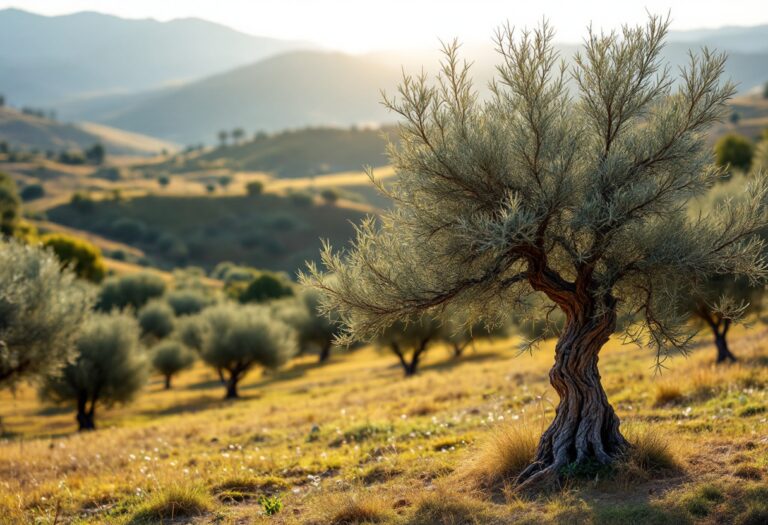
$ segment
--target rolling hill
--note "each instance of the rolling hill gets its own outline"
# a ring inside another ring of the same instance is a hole
[[[109,154],[155,155],[163,150],[172,151],[176,149],[176,144],[143,135],[115,129],[102,125],[86,123],[80,125],[64,123],[20,112],[10,108],[0,107],[0,142],[5,142],[13,148],[46,151],[50,150],[58,152],[73,149],[85,149],[97,143],[103,144]]]
[[[99,111],[88,113],[88,118],[116,127],[156,136],[183,143],[204,141],[214,143],[217,130],[242,126],[250,132],[257,130],[273,131],[288,128],[323,125],[345,125],[371,122],[382,123],[395,121],[395,117],[380,104],[380,90],[392,91],[401,76],[401,64],[407,71],[418,72],[422,65],[435,67],[438,58],[431,54],[406,55],[389,53],[379,53],[363,56],[352,56],[339,53],[301,51],[280,55],[224,73],[150,96],[143,94],[141,100],[129,98],[120,101],[120,106],[108,104]],[[730,51],[724,75],[736,82],[739,93],[745,93],[768,81],[768,52],[754,53]],[[483,49],[475,49],[467,56],[474,61],[473,76],[481,95],[487,92],[485,86],[495,75],[496,56]],[[664,50],[664,60],[668,61],[676,75],[677,67],[687,63],[689,49],[699,49],[700,42],[671,42]],[[560,46],[561,55],[568,60],[576,50],[576,46]]]
[[[202,140],[213,141],[218,130],[242,126],[251,131],[256,129],[270,131],[310,125],[346,125],[391,119],[379,102],[381,88],[392,87],[399,77],[399,70],[360,57],[328,52],[298,51],[274,57],[162,93],[141,103],[129,106],[127,110],[96,120],[111,126],[161,137],[182,143],[195,142]]]
[[[388,136],[394,138],[394,128],[374,129],[334,128],[306,128],[269,135],[260,135],[240,143],[220,146],[204,153],[187,159],[174,158],[164,163],[153,165],[154,170],[168,170],[176,172],[192,171],[209,167],[225,168],[237,171],[252,171],[265,172],[280,178],[310,177],[330,173],[361,170],[366,165],[374,167],[382,166],[389,163],[385,153]]]
[[[14,9],[0,10],[0,92],[15,105],[43,105],[50,108],[64,99],[111,92],[134,92],[203,77],[291,49],[311,47],[308,43],[287,41],[248,35],[220,25],[198,19],[182,19],[163,22],[148,19],[132,20],[91,12],[82,12],[69,15],[48,17]]]
[[[54,207],[46,212],[51,221],[68,227],[95,233],[109,239],[124,242],[143,251],[155,265],[164,268],[190,264],[208,269],[225,260],[265,269],[285,271],[292,275],[304,267],[307,260],[318,261],[322,239],[329,239],[336,245],[345,245],[354,234],[354,226],[365,216],[365,212],[272,194],[256,196],[232,196],[222,197],[200,196],[148,196],[121,201],[97,200],[85,207],[70,203]]]

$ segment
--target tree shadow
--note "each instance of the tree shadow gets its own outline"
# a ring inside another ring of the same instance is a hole
[[[304,376],[310,370],[324,365],[326,363],[321,363],[314,361],[303,363],[295,364],[289,368],[275,371],[271,371],[264,369],[260,378],[257,382],[241,386],[238,390],[247,390],[259,388],[278,382],[295,379]]]
[[[231,401],[223,399],[224,390],[223,386],[219,384],[223,394],[219,397],[207,396],[201,396],[162,408],[143,410],[141,414],[149,416],[158,416],[179,414],[186,413],[194,413],[220,407],[229,403]]]
[[[499,359],[503,357],[502,353],[495,351],[490,352],[474,353],[469,355],[465,355],[458,358],[451,357],[447,359],[437,362],[428,364],[421,367],[420,371],[436,370],[435,371],[449,370],[457,366],[467,363],[479,363]]]

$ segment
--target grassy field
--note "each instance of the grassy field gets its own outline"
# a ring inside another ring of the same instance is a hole
[[[459,361],[451,359],[447,348],[432,348],[419,377],[404,379],[394,356],[370,348],[336,353],[329,363],[320,367],[308,356],[273,374],[250,373],[242,389],[243,400],[222,402],[224,391],[213,372],[200,366],[180,376],[168,392],[156,376],[134,403],[98,412],[96,433],[76,434],[73,410],[39,405],[31,388],[0,396],[0,414],[11,437],[0,442],[0,515],[3,523],[223,523],[228,524],[273,523],[334,524],[371,523],[429,524],[546,523],[649,524],[712,523],[762,524],[768,521],[768,353],[763,325],[734,331],[733,350],[742,359],[738,365],[714,368],[714,348],[704,339],[689,358],[673,358],[663,375],[655,377],[649,352],[611,342],[602,354],[601,369],[606,389],[636,450],[617,469],[571,474],[562,490],[535,495],[515,494],[503,480],[531,456],[536,437],[552,417],[557,397],[546,381],[554,342],[548,341],[532,355],[517,355],[515,339],[483,343]]]

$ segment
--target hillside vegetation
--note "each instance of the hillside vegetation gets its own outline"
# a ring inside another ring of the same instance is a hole
[[[164,390],[163,377],[156,375],[134,404],[102,411],[100,431],[78,435],[72,411],[41,406],[30,388],[0,394],[0,415],[11,437],[0,443],[0,514],[9,525],[28,521],[121,524],[157,523],[236,524],[262,523],[336,525],[355,523],[446,524],[594,523],[600,525],[766,523],[768,466],[765,327],[735,333],[734,347],[741,364],[715,370],[713,347],[703,343],[690,359],[675,358],[661,376],[653,376],[647,352],[613,341],[600,358],[606,390],[622,418],[622,426],[640,448],[626,468],[585,477],[575,473],[562,492],[522,498],[500,484],[472,489],[472,468],[488,472],[528,460],[539,432],[552,417],[557,396],[546,381],[554,340],[532,356],[516,354],[516,339],[482,343],[463,360],[451,360],[448,348],[436,347],[428,353],[421,376],[404,379],[394,356],[370,349],[339,353],[325,366],[314,365],[315,358],[299,358],[281,372],[249,376],[243,383],[240,402],[222,402],[223,388],[213,370],[197,367],[178,376],[173,390]],[[267,517],[263,497],[283,504],[278,513]]]
[[[222,261],[232,261],[260,268],[288,271],[291,275],[308,260],[317,260],[322,237],[346,244],[353,234],[352,222],[357,222],[365,216],[363,212],[314,202],[311,197],[266,194],[257,196],[197,197],[145,196],[122,201],[106,200],[61,205],[48,210],[47,215],[51,221],[81,230],[92,231],[108,238],[122,241],[140,248],[154,264],[164,267],[191,264],[209,269]]]

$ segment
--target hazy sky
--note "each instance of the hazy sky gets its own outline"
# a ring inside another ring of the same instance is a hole
[[[584,34],[584,27],[591,21],[597,27],[612,28],[626,22],[635,23],[646,18],[646,9],[653,13],[672,13],[673,29],[711,28],[726,25],[755,25],[768,23],[768,2],[764,0],[652,0],[632,1],[612,0],[534,1],[503,0],[229,0],[18,0],[10,1],[0,0],[0,7],[16,7],[43,14],[63,14],[86,10],[108,13],[130,18],[155,18],[159,20],[187,17],[198,17],[221,23],[248,33],[281,38],[309,40],[326,46],[355,52],[390,48],[435,47],[437,38],[459,37],[466,42],[482,42],[488,40],[494,28],[507,19],[515,25],[533,25],[545,15],[555,25],[559,41],[579,41]]]

